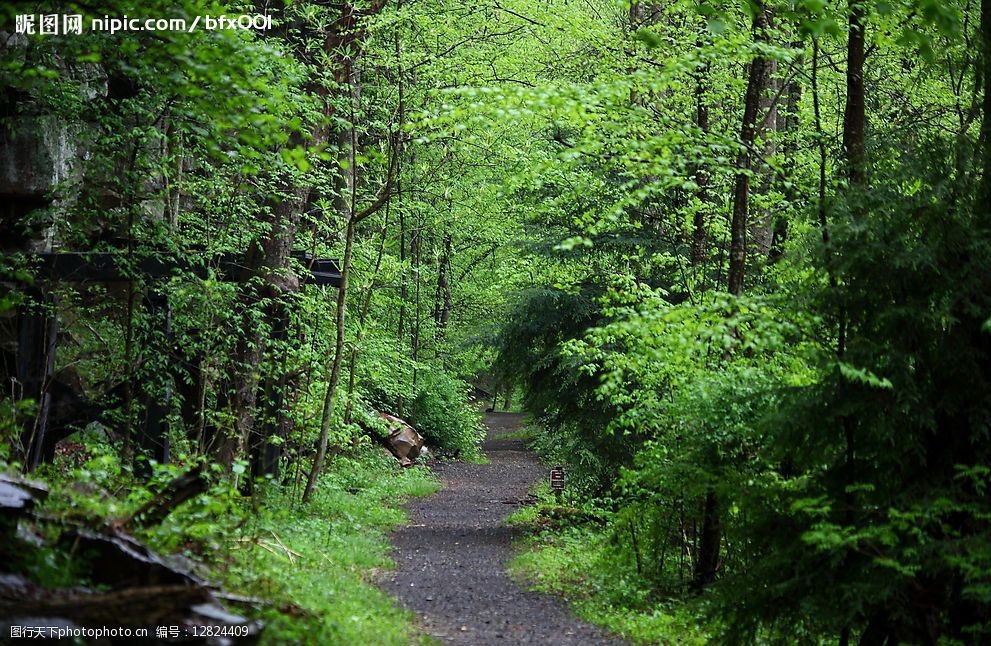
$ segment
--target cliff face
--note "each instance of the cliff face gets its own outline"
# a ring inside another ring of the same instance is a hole
[[[9,195],[44,195],[58,183],[69,177],[76,154],[76,148],[70,138],[67,127],[54,116],[14,116],[8,120],[8,128],[0,134],[0,192]]]
[[[55,206],[53,192],[58,185],[69,179],[78,167],[79,151],[69,123],[58,114],[46,114],[36,109],[29,94],[19,88],[5,85],[0,88],[0,250],[51,251],[54,219],[50,210]],[[30,54],[28,42],[25,36],[0,32],[0,55],[13,60],[24,59]]]
[[[67,125],[53,115],[40,116],[15,116],[5,120],[5,128],[0,131],[0,203],[0,229],[3,233],[1,244],[4,250],[51,251],[54,227],[52,215],[46,211],[55,205],[52,196],[53,189],[71,176],[76,165],[78,152]]]
[[[0,76],[0,251],[51,251],[60,244],[56,240],[57,223],[78,194],[89,153],[85,142],[92,137],[95,124],[80,119],[80,115],[61,110],[37,94],[37,80],[19,80],[16,71],[13,77]],[[57,51],[42,50],[23,35],[0,31],[0,58],[24,64],[25,69],[57,70],[59,92],[91,106],[107,97],[108,84],[106,70],[98,63],[64,63]]]

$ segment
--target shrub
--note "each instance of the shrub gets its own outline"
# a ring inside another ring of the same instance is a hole
[[[479,413],[468,403],[468,384],[441,372],[429,371],[422,374],[412,408],[411,422],[425,438],[429,446],[442,453],[457,456],[472,456],[478,454],[478,446],[484,435]]]

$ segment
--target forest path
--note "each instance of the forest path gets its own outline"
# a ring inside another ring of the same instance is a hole
[[[499,437],[518,430],[523,422],[521,414],[489,413],[484,420],[489,434],[482,446],[490,464],[450,462],[436,464],[433,469],[443,482],[443,489],[435,495],[414,501],[410,506],[411,523],[392,534],[396,570],[387,574],[380,584],[417,615],[422,632],[446,644],[622,644],[601,629],[577,620],[569,611],[565,600],[521,589],[506,574],[514,531],[502,522],[527,496],[529,489],[547,472],[521,441]]]

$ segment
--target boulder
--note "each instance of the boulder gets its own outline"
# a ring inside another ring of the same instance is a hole
[[[400,418],[379,411],[378,417],[385,422],[389,432],[387,440],[388,448],[403,466],[410,466],[416,458],[420,456],[424,446],[424,438],[409,424]]]
[[[42,501],[48,496],[48,488],[43,483],[25,479],[15,475],[7,474],[0,474],[0,517],[8,521],[7,525],[9,529],[16,528],[16,520],[30,512],[38,502]]]

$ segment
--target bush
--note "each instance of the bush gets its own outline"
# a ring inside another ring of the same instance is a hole
[[[484,436],[479,414],[468,402],[468,384],[441,372],[429,371],[422,374],[412,408],[411,422],[424,437],[431,448],[445,454],[470,457],[478,454],[478,446]]]

